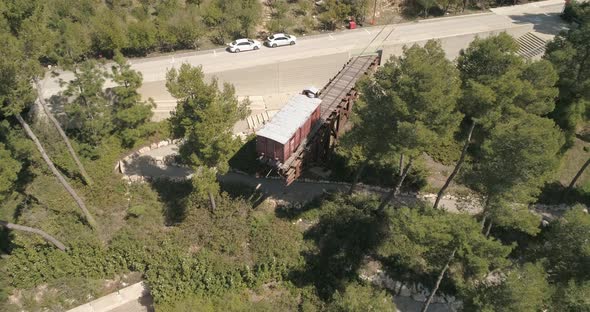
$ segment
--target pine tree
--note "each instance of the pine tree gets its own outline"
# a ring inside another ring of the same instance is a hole
[[[0,116],[4,118],[14,117],[21,124],[27,135],[35,144],[42,157],[54,175],[76,202],[83,213],[90,226],[96,227],[96,222],[86,207],[83,201],[56,168],[38,139],[22,116],[21,113],[32,104],[37,96],[33,88],[32,83],[36,73],[36,65],[22,56],[22,43],[11,36],[6,34],[0,36],[5,44],[5,48],[0,51],[0,70],[3,74],[0,78]]]
[[[79,68],[74,74],[74,79],[68,83],[67,87],[64,93],[66,96],[73,97],[72,101],[66,105],[65,111],[70,125],[68,127],[78,140],[87,146],[93,148],[99,145],[102,140],[112,131],[111,117],[106,97],[104,93],[105,73],[95,60],[87,60],[82,63]]]
[[[135,142],[139,138],[149,134],[149,130],[146,126],[153,114],[152,109],[156,106],[151,98],[146,102],[141,100],[141,95],[137,92],[142,83],[142,74],[133,70],[121,54],[115,54],[115,60],[117,65],[112,67],[112,77],[114,82],[119,85],[112,89],[115,96],[112,108],[112,119],[114,130],[121,138],[124,146],[132,146]]]
[[[212,208],[215,209],[215,195],[218,191],[215,175],[225,173],[229,168],[228,161],[240,146],[240,139],[234,137],[232,131],[234,124],[247,116],[247,102],[239,103],[236,97],[234,87],[226,83],[220,91],[216,79],[209,83],[204,82],[204,75],[200,67],[193,67],[188,64],[182,64],[178,70],[172,69],[168,71],[166,83],[169,92],[178,100],[177,108],[170,119],[173,137],[184,139],[180,149],[180,156],[185,163],[195,168],[195,173],[192,183],[198,185],[198,193],[207,194]]]
[[[409,48],[405,48],[403,55],[399,58],[394,58],[375,74],[376,91],[383,94],[389,107],[385,106],[380,110],[390,109],[393,119],[383,120],[394,125],[393,133],[384,133],[388,141],[382,143],[388,144],[403,157],[408,159],[406,165],[400,160],[400,167],[405,167],[400,173],[397,184],[383,200],[380,205],[381,211],[399,191],[405,178],[412,168],[414,161],[437,142],[451,139],[458,126],[461,116],[456,107],[460,92],[460,80],[455,66],[446,58],[440,42],[431,40],[422,47],[415,45]]]
[[[451,284],[459,286],[468,284],[472,281],[480,280],[495,269],[506,267],[510,263],[506,258],[513,247],[504,246],[498,241],[486,238],[481,232],[481,227],[470,215],[450,213],[438,210],[402,207],[394,211],[390,211],[388,215],[389,221],[387,235],[376,252],[387,265],[388,272],[395,276],[397,272],[402,272],[405,279],[424,281],[425,277],[428,282],[425,286],[430,287],[430,294],[421,311],[426,311],[440,287],[446,280]]]
[[[474,176],[480,186],[486,200],[484,214],[488,222],[519,229],[531,233],[538,232],[537,218],[528,212],[528,204],[534,201],[539,193],[541,188],[549,179],[559,163],[558,155],[563,143],[563,135],[552,120],[526,113],[518,117],[513,117],[508,121],[500,123],[492,130],[489,137],[481,146],[481,160],[474,165],[475,169]]]
[[[450,139],[460,120],[461,116],[456,109],[460,83],[457,70],[453,64],[447,60],[439,42],[430,40],[423,48],[417,45],[404,49],[403,55],[398,58],[394,57],[376,72],[373,79],[360,81],[361,98],[355,107],[354,121],[355,127],[342,139],[343,149],[356,152],[354,163],[360,168],[355,175],[355,182],[351,187],[351,193],[364,167],[370,162],[392,163],[394,155],[400,158],[399,175],[397,182],[387,196],[384,197],[380,206],[380,211],[395,197],[412,168],[414,161],[437,141]]]
[[[461,169],[465,160],[475,131],[479,140],[485,137],[491,128],[501,119],[521,111],[543,116],[552,111],[557,90],[554,86],[557,79],[556,72],[548,62],[540,61],[525,63],[516,53],[518,49],[518,44],[512,37],[505,33],[483,39],[476,38],[467,49],[462,51],[458,59],[458,65],[461,75],[463,92],[459,104],[459,108],[465,115],[464,122],[467,130],[461,154],[452,172],[438,193],[434,206],[436,209],[445,192]]]
[[[547,47],[545,58],[553,64],[559,74],[559,80],[557,84],[559,91],[559,95],[555,109],[552,113],[552,116],[561,127],[568,132],[568,140],[572,141],[574,135],[584,120],[588,119],[585,113],[590,102],[590,62],[590,17],[587,22],[585,18],[579,27],[572,27],[569,31],[561,33],[550,42]]]

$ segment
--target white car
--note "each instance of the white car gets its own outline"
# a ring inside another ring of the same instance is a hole
[[[243,38],[245,39],[238,39],[228,44],[228,48],[230,52],[234,53],[238,53],[244,51],[254,50],[258,50],[261,47],[262,43],[256,40],[250,39]]]
[[[265,43],[268,47],[270,47],[274,48],[278,46],[293,45],[296,43],[296,37],[291,35],[280,33],[276,34],[274,34],[268,37]]]

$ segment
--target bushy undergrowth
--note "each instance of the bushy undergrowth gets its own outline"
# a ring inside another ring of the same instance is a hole
[[[214,296],[207,296],[196,294],[169,304],[161,304],[157,305],[158,311],[167,312],[193,312],[197,306],[200,312],[229,311],[241,312],[252,311],[268,312],[281,311],[297,311],[299,306],[298,297],[289,290],[277,285],[269,289],[261,290],[260,294],[253,291],[243,290],[233,290],[227,293],[222,297]]]
[[[66,205],[68,211],[45,211],[41,219],[39,203],[23,211],[23,218],[55,235],[70,248],[64,253],[36,237],[13,232],[10,247],[10,255],[1,260],[2,291],[5,298],[15,289],[30,289],[45,284],[54,285],[55,281],[66,279],[97,280],[111,279],[118,275],[133,271],[142,273],[150,288],[156,304],[170,304],[192,295],[221,296],[226,292],[258,287],[265,283],[282,280],[291,269],[302,264],[299,253],[302,236],[295,226],[266,213],[254,209],[250,201],[240,198],[232,198],[225,194],[219,198],[217,210],[213,212],[198,202],[174,201],[176,205],[185,205],[185,217],[179,225],[170,227],[165,226],[165,208],[172,196],[163,196],[148,185],[132,185],[127,190],[131,198],[127,206],[120,204],[114,214],[128,213],[114,233],[98,235],[109,240],[101,240],[81,222],[74,207]],[[68,306],[80,304],[87,300],[88,291],[68,305],[61,302],[57,306]],[[114,229],[113,225],[103,224],[101,230]],[[140,204],[142,208],[140,214],[133,208]],[[124,198],[116,196],[112,199],[124,202]],[[67,203],[68,199],[64,194],[63,201]],[[48,180],[42,185],[50,185]],[[40,187],[34,192],[42,192]],[[174,187],[168,190],[173,193]]]
[[[41,159],[35,158],[29,171],[32,177],[25,191],[8,197],[0,211],[8,220],[42,229],[63,242],[69,249],[64,253],[36,236],[15,232],[2,231],[2,251],[6,253],[0,261],[0,310],[14,309],[37,310],[41,307],[61,310],[87,302],[89,296],[101,295],[102,282],[89,284],[78,292],[67,292],[58,281],[73,280],[85,282],[111,279],[131,271],[140,272],[151,288],[156,304],[171,303],[193,295],[212,296],[257,287],[268,282],[281,280],[294,267],[302,263],[299,253],[302,236],[294,225],[261,211],[255,211],[253,199],[242,199],[239,192],[230,196],[224,193],[219,197],[217,211],[211,212],[207,206],[189,199],[190,183],[185,192],[178,192],[183,186],[167,182],[167,187],[157,184],[139,184],[127,185],[113,169],[115,162],[130,151],[122,149],[119,137],[108,137],[96,149],[100,154],[93,160],[82,159],[94,181],[94,186],[85,186],[75,174],[76,169],[67,157],[59,156],[66,153],[60,142],[48,149],[49,154],[63,160],[57,164],[68,176],[73,186],[84,198],[89,209],[96,217],[100,227],[94,231],[87,226],[74,202],[44,167]],[[39,286],[54,289],[46,294],[72,293],[66,297],[48,295],[32,300],[22,297],[18,306],[8,303],[6,299],[16,291],[34,294]],[[135,148],[161,139],[160,135],[165,132],[165,125],[154,136],[137,143]],[[168,220],[170,211],[184,210],[175,223]],[[54,136],[49,130],[47,135],[40,138],[44,143]]]
[[[26,289],[64,278],[103,279],[131,271],[143,272],[156,303],[171,303],[193,294],[210,295],[220,295],[230,290],[253,288],[270,281],[279,281],[294,267],[300,264],[299,253],[301,234],[289,223],[270,216],[254,216],[246,201],[223,198],[214,214],[200,207],[191,206],[189,215],[182,226],[167,229],[160,227],[144,233],[151,222],[148,215],[136,217],[129,221],[127,228],[118,232],[108,244],[95,240],[66,241],[70,250],[62,252],[51,246],[19,237],[13,243],[20,246],[13,247],[11,255],[3,260],[3,272],[10,282],[11,287]]]

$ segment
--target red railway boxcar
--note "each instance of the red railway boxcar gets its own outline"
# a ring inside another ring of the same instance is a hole
[[[320,107],[321,99],[317,98],[313,98],[303,95],[296,95],[290,99],[288,103],[278,112],[257,132],[256,145],[257,154],[262,161],[279,166],[284,162],[298,147],[307,137],[314,124],[320,119]]]

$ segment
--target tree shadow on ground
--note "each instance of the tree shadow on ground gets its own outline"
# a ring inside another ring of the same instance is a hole
[[[145,291],[142,297],[137,300],[139,304],[140,305],[148,312],[155,312],[154,304],[153,299],[151,295],[148,291]]]
[[[10,232],[7,228],[2,227],[1,229],[0,227],[0,256],[10,254],[12,247],[11,245],[14,238],[14,234]]]
[[[266,200],[269,196],[269,194],[265,193],[254,187],[248,184],[236,182],[220,182],[221,191],[227,193],[231,199],[237,199],[241,198],[244,199],[252,204],[252,208],[256,208]]]
[[[8,255],[13,254],[15,250],[27,248],[27,247],[21,244],[14,242],[15,232],[1,226],[0,231],[0,255]]]
[[[68,125],[67,120],[65,114],[65,108],[68,103],[68,99],[66,96],[60,95],[52,95],[47,101],[49,105],[48,105],[51,113],[60,121],[60,124],[64,125],[66,128]]]
[[[539,234],[533,235],[520,231],[515,230],[511,228],[496,226],[491,228],[490,236],[500,241],[505,245],[509,245],[514,244],[514,247],[508,257],[514,261],[526,262],[535,262],[541,260],[535,256],[539,256],[534,252],[538,250],[538,246],[542,246],[544,242],[543,236]],[[543,226],[540,230],[544,231]]]
[[[237,170],[250,174],[255,174],[259,172],[262,167],[260,163],[257,159],[256,146],[256,138],[253,136],[248,138],[246,143],[230,158],[229,163],[230,167]]]
[[[550,205],[566,204],[567,205],[584,204],[582,205],[590,206],[590,193],[586,192],[582,189],[578,188],[574,188],[568,191],[567,191],[565,186],[558,182],[553,182],[545,185],[538,199],[538,203]]]
[[[151,188],[158,193],[159,199],[164,205],[164,210],[163,212],[167,226],[180,223],[185,219],[187,212],[187,196],[191,193],[193,188],[190,180],[187,181],[177,182],[164,179],[157,179],[150,182]]]
[[[551,35],[556,35],[560,32],[566,29],[566,25],[564,21],[560,18],[560,13],[544,13],[532,14],[529,13],[521,15],[510,15],[509,18],[513,20],[515,24],[533,24],[533,31],[544,34]]]
[[[188,198],[193,190],[193,186],[191,180],[181,181],[173,181],[166,179],[153,179],[150,183],[151,187],[158,193],[159,199],[164,205],[164,214],[167,226],[180,223],[184,221],[188,213],[187,208],[189,204]],[[246,184],[226,182],[228,183],[220,183],[221,191],[227,193],[231,199],[235,199],[242,198],[251,203],[252,208],[256,208],[269,197],[268,195]]]
[[[275,210],[275,215],[277,218],[284,219],[291,221],[297,220],[300,216],[304,214],[308,211],[319,210],[323,202],[331,199],[332,197],[331,193],[326,193],[323,195],[315,198],[307,204],[299,207],[291,205],[282,205],[278,206]]]
[[[384,187],[389,188],[397,182],[399,167],[396,163],[389,166],[383,165],[369,164],[364,169],[358,181],[364,184]],[[326,168],[330,170],[331,174],[328,180],[337,181],[341,181],[351,183],[356,172],[357,168],[348,165],[347,157],[337,153],[333,153],[329,162],[325,164]],[[404,182],[402,187],[402,191],[418,191],[422,189],[428,184],[424,170],[415,166],[409,173]]]
[[[304,239],[311,243],[312,247],[302,252],[306,265],[289,273],[288,279],[299,287],[314,285],[321,300],[328,300],[332,297],[335,291],[342,291],[348,283],[359,278],[357,273],[367,255],[371,255],[381,243],[387,229],[387,218],[374,213],[376,202],[368,204],[358,201],[351,200],[342,194],[334,194],[313,202],[304,211],[308,212],[314,209],[319,209],[319,220],[304,232]],[[301,215],[291,213],[286,215],[290,218],[296,218]]]
[[[158,165],[155,159],[149,156],[144,155],[132,159],[125,167],[125,174],[130,175],[146,176],[154,178],[185,178],[194,172],[190,168],[173,166],[163,165]]]

